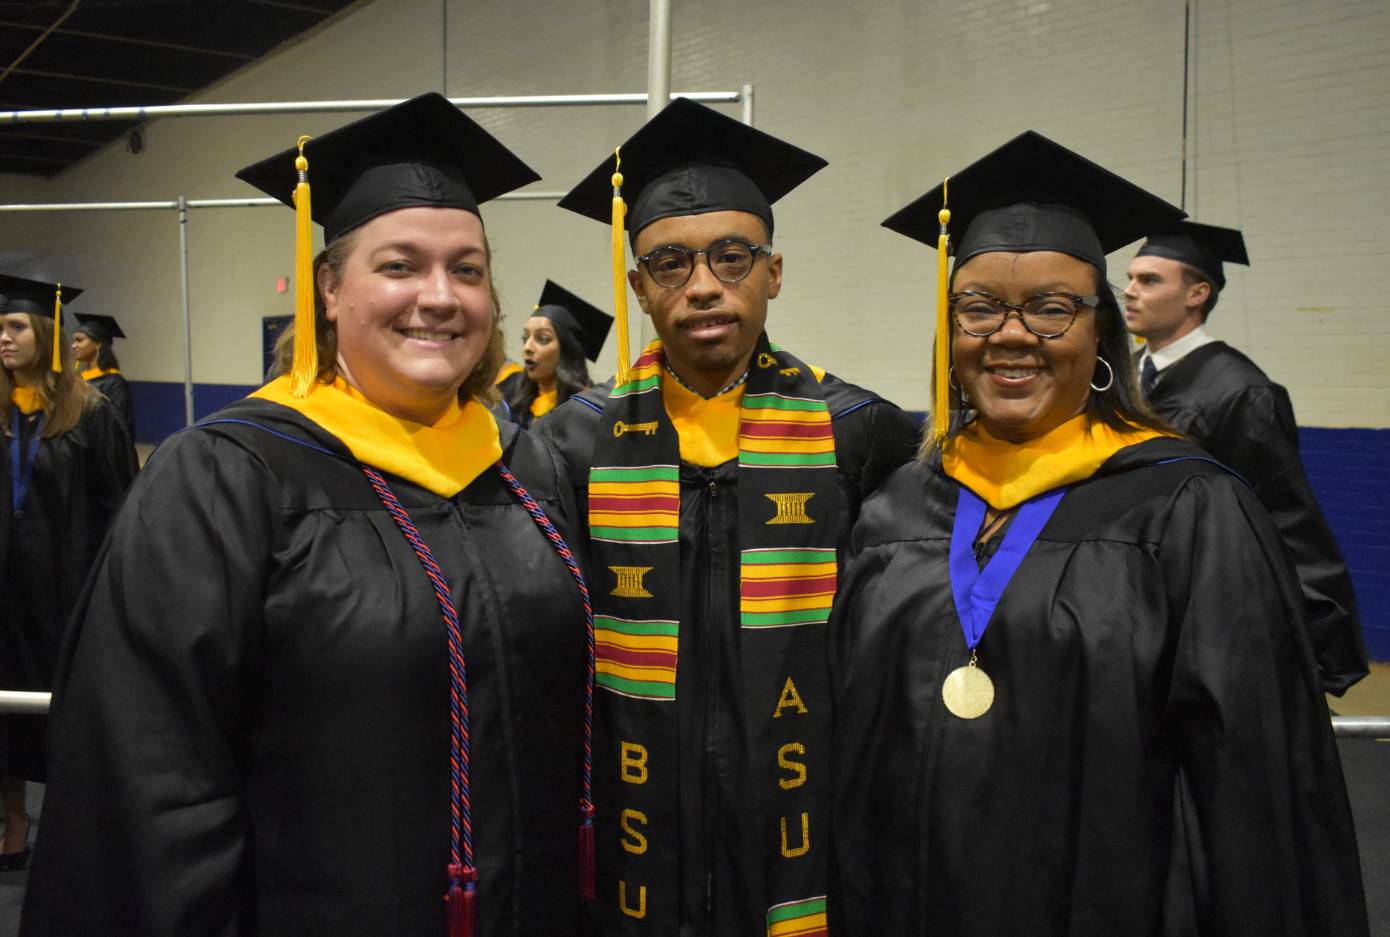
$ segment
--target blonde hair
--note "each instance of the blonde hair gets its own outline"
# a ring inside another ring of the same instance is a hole
[[[24,312],[36,341],[36,356],[32,367],[38,369],[41,376],[34,388],[47,417],[42,437],[52,438],[75,428],[85,414],[96,407],[101,399],[101,394],[81,378],[72,355],[68,337],[64,335],[59,345],[63,371],[52,371],[52,352],[55,323],[50,317]],[[8,428],[14,406],[10,397],[15,384],[11,372],[0,367],[0,425]]]
[[[334,323],[327,318],[325,302],[317,284],[320,268],[327,267],[334,282],[340,282],[343,268],[356,244],[356,228],[340,236],[315,258],[313,269],[315,284],[315,330],[319,367],[317,381],[330,384],[338,374],[336,329]],[[493,383],[505,359],[505,340],[501,327],[500,297],[492,273],[492,249],[484,237],[485,255],[489,273],[489,289],[493,311],[492,331],[484,353],[459,390],[460,399],[473,398],[485,404],[495,403],[499,398]],[[276,340],[271,378],[289,373],[293,361],[294,329],[292,321]]]

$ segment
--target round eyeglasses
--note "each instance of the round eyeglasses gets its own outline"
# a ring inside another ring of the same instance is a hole
[[[1054,339],[1060,337],[1070,329],[1082,309],[1094,309],[1099,301],[1099,296],[1083,296],[1062,292],[1046,292],[1030,297],[1020,304],[1008,303],[990,294],[978,291],[963,291],[949,296],[950,308],[961,330],[972,337],[987,337],[1000,330],[1011,312],[1017,313],[1026,330],[1042,339]]]
[[[739,282],[748,276],[759,253],[771,254],[771,245],[760,245],[737,239],[724,239],[711,244],[706,249],[698,250],[675,245],[664,246],[636,258],[636,262],[642,266],[656,283],[665,288],[676,288],[685,285],[693,274],[697,257],[703,254],[712,273],[722,282],[731,284]]]

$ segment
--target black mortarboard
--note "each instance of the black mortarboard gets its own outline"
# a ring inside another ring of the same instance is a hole
[[[479,204],[541,178],[495,138],[437,93],[429,92],[315,138],[301,137],[297,146],[240,170],[236,176],[296,209],[295,304],[295,342],[290,377],[292,395],[300,398],[310,392],[318,370],[314,299],[312,221],[323,225],[325,244],[387,212],[410,207],[460,208],[479,215]]]
[[[979,253],[1000,252],[1058,251],[1077,257],[1105,272],[1105,255],[1182,218],[1185,212],[1104,168],[1031,130],[1018,136],[956,174],[882,222],[889,229],[935,246],[939,233],[938,210],[950,209],[949,233],[957,266]]]
[[[113,316],[83,313],[79,314],[73,313],[80,323],[76,331],[82,331],[96,340],[103,343],[108,343],[115,339],[123,339],[127,337]]]
[[[581,348],[588,360],[595,362],[602,349],[613,322],[613,317],[548,279],[532,315],[548,317],[556,327],[567,332],[574,344]]]
[[[1151,234],[1136,256],[1153,255],[1185,263],[1200,271],[1210,279],[1218,291],[1224,288],[1226,282],[1222,263],[1227,262],[1249,265],[1249,260],[1240,230],[1184,221],[1162,232]]]
[[[615,170],[623,174],[622,190],[630,206],[625,225],[633,238],[647,225],[661,218],[729,210],[749,212],[764,220],[770,237],[774,226],[771,205],[828,164],[826,160],[688,99],[676,98],[620,146],[621,167],[615,154],[609,156],[562,199],[559,206],[600,221],[610,222]]]
[[[59,284],[28,279],[0,273],[0,310],[6,313],[23,312],[54,318],[55,308],[55,299]],[[64,286],[61,291],[64,302],[70,302],[82,293],[82,289]]]
[[[538,180],[539,176],[500,142],[437,92],[427,93],[307,141],[303,149],[313,190],[312,219],[323,227],[326,243],[376,217],[395,209],[420,206],[461,208],[479,214],[478,204]],[[240,170],[236,176],[291,207],[297,182],[296,164],[299,148],[294,147]]]

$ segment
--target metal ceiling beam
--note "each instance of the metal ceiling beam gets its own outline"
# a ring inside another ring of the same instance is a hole
[[[79,137],[40,133],[27,130],[21,133],[14,132],[10,130],[0,129],[0,139],[7,139],[19,141],[48,141],[62,143],[81,144],[95,149],[106,145],[112,141],[108,140],[98,140]]]
[[[59,16],[57,20],[52,23],[22,52],[0,74],[0,83],[10,74],[42,44],[44,40],[66,20],[79,6],[80,0],[73,0],[67,10]]]
[[[180,117],[377,111],[402,103],[403,98],[350,100],[172,105],[0,111],[0,123],[19,124],[68,121],[143,120],[165,117]],[[644,105],[648,101],[646,93],[624,93],[620,94],[594,94],[459,98],[448,99],[456,106],[464,109],[618,105]],[[672,93],[701,103],[735,103],[741,101],[741,91],[723,92],[690,92]]]

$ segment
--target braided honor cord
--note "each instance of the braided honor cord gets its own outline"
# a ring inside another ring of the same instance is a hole
[[[445,897],[449,937],[472,937],[476,929],[476,869],[473,853],[469,780],[469,715],[466,668],[458,615],[441,569],[405,509],[378,472],[362,465],[362,471],[418,558],[433,587],[448,636],[451,729],[450,750],[451,780],[451,824],[450,861],[447,871],[449,887]]]
[[[476,871],[472,839],[470,783],[469,715],[466,666],[459,618],[440,566],[402,505],[378,471],[362,465],[362,471],[415,554],[431,582],[448,637],[450,673],[450,696],[451,832],[446,913],[450,937],[473,937],[477,919]],[[586,623],[587,647],[580,832],[579,837],[579,894],[586,898],[594,898],[594,850],[592,784],[592,707],[594,680],[594,630],[592,610],[587,585],[570,548],[534,498],[499,459],[495,466],[505,483],[549,541],[579,587]]]

